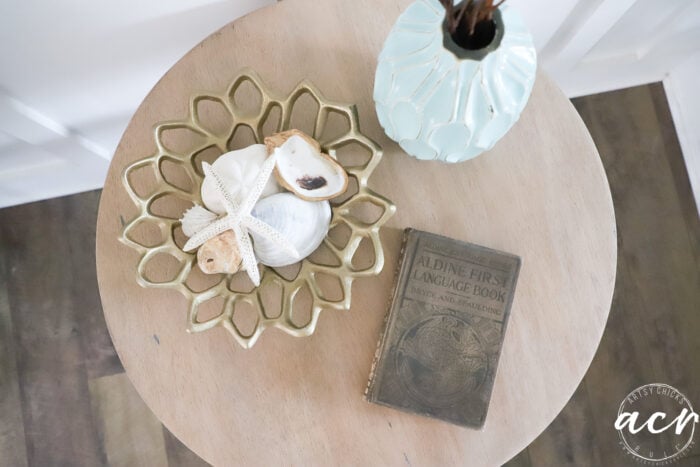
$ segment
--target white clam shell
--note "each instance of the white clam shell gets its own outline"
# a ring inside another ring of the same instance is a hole
[[[305,138],[295,133],[281,145],[274,150],[277,160],[275,172],[280,184],[302,198],[307,200],[314,201],[331,199],[345,192],[348,182],[348,175],[340,164],[329,156],[320,152],[317,146],[313,145]]]
[[[273,242],[252,232],[255,256],[263,264],[273,267],[280,267],[293,264],[308,256],[320,246],[328,231],[331,218],[331,209],[328,201],[306,201],[290,193],[279,193],[261,200],[256,204],[252,212],[253,216],[268,224],[283,235],[296,249],[299,254],[298,258],[291,256]]]
[[[195,204],[192,208],[188,209],[184,214],[181,220],[182,230],[186,236],[191,237],[208,226],[217,219],[217,215],[200,206]]]
[[[229,152],[220,156],[213,162],[212,166],[217,172],[236,201],[240,203],[252,187],[264,162],[268,156],[267,149],[264,144],[256,144],[246,148]],[[218,214],[226,213],[223,201],[212,179],[205,177],[201,189],[202,200],[207,209]],[[280,187],[271,176],[261,196],[263,198],[282,191]]]

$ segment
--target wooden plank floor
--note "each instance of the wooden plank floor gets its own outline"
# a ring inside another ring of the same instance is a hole
[[[99,191],[82,194],[0,210],[0,466],[190,466],[205,465],[164,429],[140,398],[126,376],[111,343],[101,310],[95,272],[95,230]]]
[[[160,425],[131,386],[112,347],[101,312],[94,267],[94,233],[99,191],[0,210],[0,466],[140,466],[194,466],[206,465]],[[577,99],[575,104],[595,138],[608,174],[615,203],[619,236],[618,282],[608,325],[600,348],[586,377],[562,413],[533,444],[510,462],[508,466],[633,465],[619,449],[613,423],[618,404],[629,391],[647,382],[665,382],[676,387],[700,405],[700,368],[695,360],[700,350],[700,224],[662,87],[657,84]],[[696,447],[693,456],[679,465],[700,465],[700,450]]]

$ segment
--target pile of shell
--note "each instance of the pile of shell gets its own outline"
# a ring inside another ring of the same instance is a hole
[[[310,255],[321,244],[329,229],[331,212],[329,200],[346,192],[349,176],[337,161],[322,151],[319,143],[299,130],[290,130],[265,138],[265,144],[257,144],[221,155],[211,166],[228,195],[236,203],[243,203],[254,184],[261,182],[258,176],[269,156],[275,157],[274,176],[267,179],[264,187],[250,214],[280,234],[285,242],[276,242],[273,238],[242,230],[242,235],[250,235],[256,262],[275,268],[293,264]],[[198,247],[197,258],[200,269],[207,274],[224,273],[231,274],[243,269],[241,246],[246,243],[237,238],[233,230],[226,230]],[[181,220],[183,232],[190,238],[213,225],[228,214],[224,194],[212,176],[205,176],[201,188],[203,207],[197,205],[186,212]],[[296,251],[290,252],[290,244]]]

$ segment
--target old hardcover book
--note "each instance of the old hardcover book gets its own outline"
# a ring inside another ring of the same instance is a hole
[[[465,426],[481,428],[485,421],[520,266],[520,257],[468,243],[413,229],[406,229],[399,268],[383,334],[379,342],[365,395],[367,401]]]

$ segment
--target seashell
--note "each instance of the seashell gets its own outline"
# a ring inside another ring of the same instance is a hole
[[[234,231],[228,230],[204,243],[198,250],[197,257],[199,267],[204,273],[209,274],[223,273],[232,274],[239,271],[242,259],[235,236]]]
[[[300,130],[295,129],[291,129],[265,138],[264,141],[269,155],[272,154],[275,149],[283,145],[287,140],[293,136],[298,136],[303,139],[318,152],[322,152],[321,147],[319,142]]]
[[[280,193],[261,200],[254,207],[252,215],[274,228],[294,246],[299,254],[298,258],[292,256],[273,242],[252,232],[254,252],[260,263],[273,267],[280,267],[293,264],[308,256],[317,249],[327,234],[331,218],[331,209],[328,201],[313,202],[304,200],[290,193]]]
[[[206,227],[217,219],[217,215],[211,212],[199,205],[195,204],[192,208],[188,209],[184,214],[181,220],[182,230],[186,236],[191,237]]]
[[[275,154],[277,158],[275,170],[275,176],[280,185],[291,191],[302,199],[313,201],[327,200],[342,194],[347,189],[348,181],[348,175],[340,164],[330,156],[321,152],[320,144],[299,130],[290,130],[265,139],[266,146],[270,154]]]
[[[256,144],[246,148],[229,152],[220,156],[213,162],[212,166],[223,180],[227,188],[237,202],[241,202],[245,196],[250,190],[255,182],[261,168],[268,155],[265,145],[261,144]],[[201,189],[202,200],[207,209],[218,214],[226,213],[222,198],[211,179],[205,177]],[[271,176],[261,195],[263,198],[282,191],[280,187]]]

